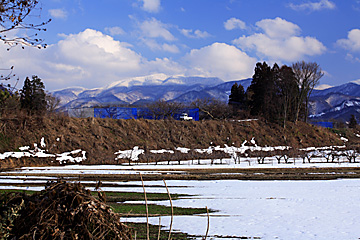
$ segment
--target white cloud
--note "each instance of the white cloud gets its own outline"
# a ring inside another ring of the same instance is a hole
[[[107,32],[111,35],[114,36],[118,35],[122,35],[126,33],[125,32],[121,27],[116,26],[114,27],[106,27],[105,30]]]
[[[239,79],[251,77],[256,60],[233,46],[222,43],[217,43],[198,49],[192,50],[177,62],[169,58],[157,58],[153,60],[148,60],[133,50],[130,44],[118,41],[102,32],[91,29],[87,29],[82,32],[68,35],[62,34],[63,39],[56,43],[49,45],[46,49],[26,48],[22,50],[19,46],[7,51],[5,46],[0,46],[0,54],[6,61],[6,66],[15,66],[14,72],[21,80],[18,86],[21,87],[26,76],[38,75],[44,82],[47,90],[52,90],[75,86],[81,86],[87,88],[101,87],[126,78],[147,75],[157,73],[163,73],[169,75],[191,75],[214,76],[227,80]],[[177,52],[178,48],[170,43],[157,44],[161,51]]]
[[[238,39],[233,40],[233,43],[243,50],[254,50],[260,58],[267,58],[274,61],[295,61],[301,59],[305,56],[310,56],[319,55],[325,52],[326,48],[322,43],[315,38],[307,36],[305,37],[298,36],[301,29],[296,25],[280,18],[274,19],[267,19],[257,22],[256,24],[264,33],[256,33],[252,35],[239,37]]]
[[[157,42],[156,40],[152,39],[142,39],[142,42],[147,46],[153,51],[162,51],[174,53],[179,53],[180,51],[178,47],[176,45],[172,44],[163,43],[163,44]]]
[[[278,17],[274,19],[264,19],[256,23],[256,25],[264,31],[266,35],[272,38],[285,38],[293,36],[299,34],[301,30],[299,26],[293,23],[287,21]]]
[[[186,61],[186,66],[189,66],[187,73],[191,75],[216,76],[225,80],[231,80],[247,78],[252,76],[254,67],[256,62],[256,59],[250,57],[245,53],[241,51],[234,46],[228,45],[224,43],[214,43],[214,44],[198,49],[191,50],[184,58],[185,63]]]
[[[180,32],[185,36],[189,38],[206,38],[211,36],[208,32],[199,30],[196,30],[194,31],[190,29],[181,29]]]
[[[161,8],[161,4],[160,0],[143,0],[143,7],[142,5],[143,10],[147,11],[148,12],[155,13],[159,12]]]
[[[169,30],[168,31],[169,26],[154,18],[145,21],[140,24],[140,28],[142,32],[142,33],[145,37],[154,38],[164,38],[162,39],[169,41],[173,41],[177,39],[171,34]]]
[[[246,25],[245,22],[242,21],[238,19],[234,18],[232,18],[228,19],[225,23],[224,21],[224,26],[226,30],[241,29],[246,29]]]
[[[360,58],[356,57],[349,53],[347,53],[345,59],[351,62],[360,62]]]
[[[7,59],[6,66],[15,66],[14,72],[20,79],[19,87],[22,87],[22,82],[27,76],[38,75],[44,82],[47,90],[53,90],[73,86],[82,86],[86,88],[102,87],[116,81],[130,77],[148,75],[154,73],[164,73],[170,75],[176,75],[185,73],[185,68],[177,62],[167,58],[157,58],[151,61],[132,50],[130,44],[115,40],[111,37],[93,29],[88,29],[77,34],[61,35],[64,39],[55,44],[49,45],[46,49],[26,48],[23,51],[19,46],[7,51],[5,46],[0,46],[0,54],[3,59]],[[160,46],[162,51],[167,51],[174,52],[178,51],[176,46],[169,44],[162,44]]]
[[[68,15],[67,11],[63,9],[51,9],[50,8],[49,13],[52,18],[62,19],[66,19]]]
[[[169,52],[174,53],[178,53],[180,52],[177,46],[173,44],[169,44],[165,43],[162,45],[163,50]]]
[[[309,2],[300,4],[296,4],[290,3],[289,6],[291,9],[299,11],[304,10],[317,11],[325,9],[335,9],[336,7],[335,3],[331,1],[327,0],[320,0],[322,1],[314,2]]]
[[[354,29],[350,31],[349,31],[347,39],[341,39],[337,41],[337,44],[342,47],[351,51],[355,52],[360,51],[360,29]]]

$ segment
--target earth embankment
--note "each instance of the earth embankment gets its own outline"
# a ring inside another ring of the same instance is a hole
[[[186,121],[164,120],[124,120],[89,118],[84,119],[59,116],[40,117],[27,117],[12,119],[0,119],[0,152],[17,151],[22,146],[31,146],[35,143],[40,144],[42,137],[48,153],[57,153],[80,149],[86,151],[87,155],[86,164],[115,164],[115,151],[131,149],[135,146],[145,150],[172,149],[179,147],[184,147],[192,149],[199,148],[207,148],[211,146],[224,145],[240,147],[244,142],[254,139],[259,146],[289,146],[298,147],[343,145],[344,143],[334,131],[300,122],[296,124],[288,122],[286,128],[259,120],[246,121],[226,120]],[[1,168],[13,167],[17,164],[8,160],[9,166],[2,164]],[[348,134],[350,139],[354,134]],[[346,134],[345,129],[342,134]]]

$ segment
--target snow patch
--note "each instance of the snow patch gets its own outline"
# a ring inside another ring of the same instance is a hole
[[[40,146],[43,148],[47,147],[46,146],[45,141],[43,136],[41,139]]]
[[[181,152],[182,153],[187,153],[192,149],[181,147],[177,147],[176,150]]]
[[[42,136],[40,143],[40,148],[39,148],[37,143],[33,143],[34,149],[30,149],[30,146],[27,146],[19,147],[20,152],[7,152],[0,154],[0,160],[4,160],[8,158],[21,158],[25,157],[32,158],[53,158],[61,163],[67,162],[78,163],[84,160],[86,160],[86,151],[84,151],[80,149],[69,152],[62,153],[58,154],[48,153],[46,150],[42,149],[42,148],[46,147],[45,140],[44,136],[43,138]]]
[[[61,154],[57,154],[56,160],[60,162],[61,163],[67,162],[78,163],[83,161],[86,160],[86,151],[84,151],[80,149],[69,152],[66,152]],[[75,156],[79,154],[80,152],[80,156]]]
[[[30,149],[30,146],[25,146],[23,147],[19,147],[20,152],[21,151],[25,151]]]
[[[138,148],[140,147],[136,146],[131,150],[127,150],[115,152],[115,155],[119,155],[115,158],[115,160],[124,159],[129,159],[133,161],[138,161],[139,159],[139,155],[144,153],[144,150]]]
[[[167,150],[164,149],[160,150],[150,150],[150,152],[156,154],[160,154],[167,153],[174,154],[174,151],[172,150]]]

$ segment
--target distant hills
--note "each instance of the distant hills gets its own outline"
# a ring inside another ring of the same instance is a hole
[[[158,74],[144,77],[140,77],[123,80],[102,88],[92,89],[87,89],[79,87],[68,88],[52,92],[53,96],[58,97],[61,101],[61,107],[62,109],[98,106],[121,105],[140,105],[149,102],[156,101],[162,99],[166,101],[178,101],[188,103],[193,101],[198,98],[215,98],[227,102],[231,87],[236,82],[241,83],[245,88],[251,84],[251,79],[242,80],[229,82],[225,82],[218,78],[192,77],[175,76],[167,77],[162,74]]]
[[[360,121],[360,85],[356,83],[351,82],[342,85],[333,87],[323,90],[314,90],[311,97],[310,106],[310,119],[315,120],[329,120],[333,119],[338,120],[345,122],[349,120],[352,114]]]
[[[61,100],[61,110],[66,111],[67,109],[99,106],[128,105],[137,106],[162,99],[166,101],[175,101],[185,103],[190,103],[197,99],[214,98],[227,102],[232,85],[236,83],[243,85],[245,91],[251,83],[251,78],[247,79],[225,82],[218,78],[195,77],[173,76],[167,76],[163,74],[155,74],[148,76],[125,79],[111,84],[102,88],[88,89],[77,87],[68,88],[52,92],[53,95]],[[309,109],[310,119],[317,121],[326,121],[332,119],[343,121],[348,121],[353,113],[360,121],[360,85],[352,82],[322,90],[314,90],[311,96]]]

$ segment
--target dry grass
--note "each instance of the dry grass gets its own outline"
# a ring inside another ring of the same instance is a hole
[[[146,150],[159,149],[166,149],[173,150],[177,147],[198,148],[207,148],[211,145],[231,145],[239,147],[246,140],[250,140],[254,137],[259,146],[274,146],[285,145],[298,147],[319,146],[342,145],[338,135],[326,129],[313,126],[300,122],[296,124],[288,123],[286,130],[275,124],[266,123],[262,121],[240,122],[223,120],[219,121],[211,120],[195,122],[168,120],[120,120],[91,118],[79,119],[53,115],[42,118],[23,116],[16,118],[11,117],[0,119],[0,146],[0,152],[13,151],[22,146],[30,145],[34,143],[39,143],[43,136],[46,143],[46,149],[51,153],[59,153],[79,149],[85,150],[87,154],[87,164],[117,164],[114,153],[119,150],[131,149],[135,146]],[[6,164],[1,163],[0,168],[14,167],[15,163],[10,162]],[[146,157],[150,159],[160,158],[151,154]],[[179,159],[185,159],[182,155],[178,154]],[[19,165],[31,163],[29,160]],[[142,159],[145,163],[149,159]],[[196,158],[199,156],[191,156]]]

